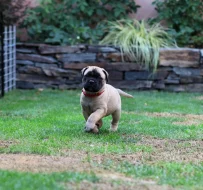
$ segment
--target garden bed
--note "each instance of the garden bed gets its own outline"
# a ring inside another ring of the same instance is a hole
[[[200,49],[183,48],[163,49],[160,50],[160,56],[159,65],[155,73],[145,69],[144,67],[138,64],[130,62],[122,62],[122,57],[120,51],[114,47],[86,45],[68,46],[54,46],[42,44],[35,44],[19,43],[17,46],[17,88],[28,89],[43,88],[66,89],[76,89],[81,88],[81,69],[89,65],[96,65],[104,68],[110,73],[110,79],[109,83],[117,87],[130,90],[158,90],[178,92],[203,92],[203,65],[200,61]]]

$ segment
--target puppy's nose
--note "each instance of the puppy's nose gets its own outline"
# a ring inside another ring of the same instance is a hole
[[[91,84],[92,84],[96,81],[90,79],[89,82]]]

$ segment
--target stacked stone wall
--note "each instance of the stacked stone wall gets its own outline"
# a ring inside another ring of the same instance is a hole
[[[17,46],[17,88],[26,89],[46,88],[63,89],[81,89],[81,69],[89,65],[94,65],[102,67],[108,71],[109,75],[109,83],[116,87],[123,89],[134,90],[156,90],[180,92],[184,91],[189,92],[203,92],[203,64],[201,58],[200,49],[194,49],[185,48],[163,49],[160,50],[160,56],[159,65],[156,72],[154,73],[145,69],[144,66],[131,62],[122,62],[122,57],[119,49],[113,47],[85,45],[69,46],[54,46],[42,44],[33,44],[19,43]]]

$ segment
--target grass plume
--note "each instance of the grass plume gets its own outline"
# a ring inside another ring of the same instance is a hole
[[[151,25],[144,20],[140,21],[133,19],[124,19],[119,21],[109,22],[108,33],[99,44],[106,45],[113,45],[120,48],[124,62],[126,56],[130,61],[145,65],[147,69],[152,68],[156,70],[159,60],[159,51],[161,47],[166,47],[175,46],[175,42],[171,36],[167,32],[165,28],[158,23]]]

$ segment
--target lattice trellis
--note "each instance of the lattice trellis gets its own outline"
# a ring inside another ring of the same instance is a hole
[[[1,41],[1,47],[2,45],[1,52],[1,75],[0,79],[1,85],[1,95],[4,95],[4,91],[5,93],[15,88],[16,86],[16,27],[14,26],[5,26],[2,34],[1,35],[2,40]]]
[[[16,27],[14,26],[8,26],[10,27],[5,27],[4,34],[4,78],[4,86],[5,92],[7,92],[16,87]]]

